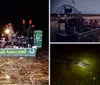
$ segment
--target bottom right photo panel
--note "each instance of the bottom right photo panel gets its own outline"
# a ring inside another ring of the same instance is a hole
[[[51,51],[50,55],[51,59],[51,85],[100,85],[100,45],[98,44],[51,44]]]

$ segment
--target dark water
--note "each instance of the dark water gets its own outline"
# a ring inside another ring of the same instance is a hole
[[[51,48],[51,85],[100,85],[100,67],[99,69],[100,63],[100,53],[99,49],[100,45],[52,45]],[[77,59],[81,60],[91,65],[89,66],[91,67],[77,67],[76,65],[76,67],[72,65],[72,61]],[[65,61],[67,62],[69,63],[65,63]]]

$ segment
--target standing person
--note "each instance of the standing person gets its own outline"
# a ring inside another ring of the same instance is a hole
[[[8,25],[9,34],[8,35],[8,40],[11,41],[12,39],[11,31],[10,26],[10,22]]]
[[[1,39],[1,44],[0,45],[2,48],[5,47],[6,42],[4,34],[2,32]]]
[[[11,23],[9,23],[8,26],[8,28],[10,32],[8,35],[9,42],[10,41],[12,41],[12,37],[16,34],[15,33],[14,31]]]
[[[16,34],[15,33],[13,29],[13,27],[11,23],[8,24],[10,32],[12,36]]]
[[[98,27],[99,25],[97,20],[95,20],[93,26]]]
[[[2,32],[1,39],[4,43],[5,41],[5,37],[3,33]]]
[[[93,21],[94,20],[90,19],[89,26],[93,26]]]

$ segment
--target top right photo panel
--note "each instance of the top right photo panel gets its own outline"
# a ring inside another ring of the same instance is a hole
[[[50,3],[50,39],[51,37],[50,41],[53,42],[100,42],[100,0],[51,0]]]

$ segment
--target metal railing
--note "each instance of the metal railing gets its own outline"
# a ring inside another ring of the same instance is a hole
[[[95,28],[97,29],[93,29],[93,30],[82,33],[79,33],[78,36],[78,40],[81,41],[87,40],[88,41],[91,37],[93,40],[93,36],[95,40],[96,39],[100,36],[100,28]]]

